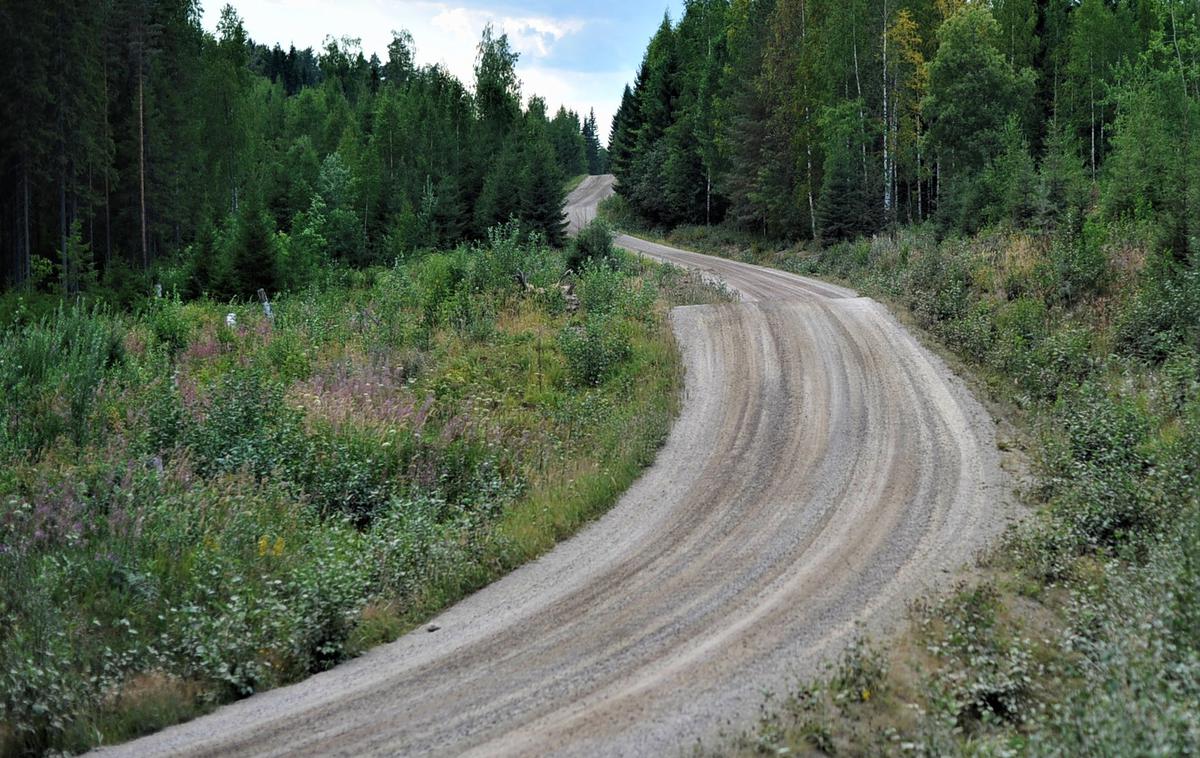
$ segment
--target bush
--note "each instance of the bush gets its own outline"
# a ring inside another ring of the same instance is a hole
[[[34,459],[62,433],[68,433],[77,445],[97,437],[100,428],[91,415],[100,385],[124,359],[124,328],[104,310],[85,308],[77,304],[39,322],[0,335],[0,440],[3,444],[0,452],[13,458],[27,455]]]
[[[626,280],[623,274],[604,263],[589,259],[582,272],[577,288],[577,292],[581,306],[588,312],[600,314],[620,312],[626,293]]]
[[[567,255],[567,267],[578,272],[589,260],[598,263],[607,263],[615,257],[616,253],[613,243],[613,235],[612,230],[604,220],[597,218],[588,224],[573,241],[569,248]]]
[[[1116,332],[1117,345],[1139,358],[1156,363],[1170,355],[1178,346],[1192,342],[1200,336],[1200,268],[1180,269],[1160,255],[1143,273],[1143,284],[1119,314]]]
[[[626,325],[616,318],[603,315],[589,315],[581,325],[567,327],[560,332],[558,338],[559,346],[566,358],[571,380],[577,385],[599,385],[612,374],[631,353],[631,344]]]
[[[1101,293],[1107,284],[1109,273],[1108,262],[1101,242],[1102,230],[1096,219],[1089,219],[1084,226],[1084,232],[1081,238],[1070,236],[1055,239],[1050,248],[1050,260],[1055,273],[1056,289],[1055,295],[1060,302],[1069,306]]]
[[[143,318],[148,322],[157,341],[166,348],[169,355],[173,356],[185,348],[190,341],[193,330],[193,324],[186,313],[184,307],[177,294],[170,297],[150,299]]]

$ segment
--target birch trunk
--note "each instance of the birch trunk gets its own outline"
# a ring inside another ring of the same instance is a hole
[[[887,24],[888,13],[886,1],[883,6],[882,57],[882,102],[884,133],[883,138],[883,166],[884,172],[883,203],[885,214],[890,219],[893,204],[892,193],[891,153],[890,146],[892,135],[889,105],[888,63]]]
[[[852,51],[857,95],[859,106],[860,128],[860,134],[865,137],[866,131],[865,113],[863,107],[863,95],[857,51],[857,30],[855,24],[852,34]],[[868,180],[867,167],[866,145],[864,139],[861,145],[861,158],[864,186]]]

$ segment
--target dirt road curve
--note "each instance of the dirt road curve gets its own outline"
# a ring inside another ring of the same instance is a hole
[[[626,755],[668,755],[753,718],[766,688],[782,687],[837,653],[854,634],[857,620],[873,631],[898,618],[906,598],[945,582],[945,571],[962,564],[999,525],[1009,497],[988,415],[938,359],[925,350],[875,302],[819,282],[623,238],[621,244],[680,264],[705,268],[745,294],[740,304],[679,308],[671,316],[687,368],[686,397],[680,418],[656,463],[607,515],[547,555],[441,614],[436,632],[415,631],[350,663],[297,685],[266,693],[113,751],[113,755]],[[611,187],[611,179],[592,178],[571,196],[570,218],[585,219]]]

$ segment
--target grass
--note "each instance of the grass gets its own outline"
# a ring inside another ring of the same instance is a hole
[[[564,183],[564,193],[569,194],[579,187],[588,176],[587,174],[581,174],[570,178]]]

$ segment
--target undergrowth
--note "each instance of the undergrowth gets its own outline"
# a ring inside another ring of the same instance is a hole
[[[224,702],[305,677],[401,633],[443,607],[541,552],[607,508],[652,459],[675,413],[681,371],[665,317],[682,275],[613,253],[578,271],[568,271],[564,254],[502,228],[487,243],[398,262],[390,268],[332,271],[320,285],[278,299],[269,320],[257,305],[152,297],[131,313],[76,303],[39,313],[11,294],[0,336],[0,746],[4,755],[75,751],[128,738],[202,712]]]

